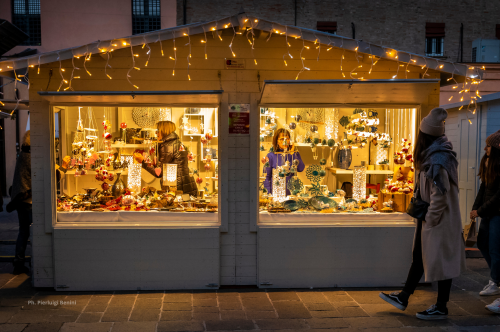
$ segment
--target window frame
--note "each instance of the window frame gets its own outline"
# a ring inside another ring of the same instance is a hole
[[[426,37],[425,40],[425,55],[431,57],[443,57],[444,55],[444,37]],[[431,49],[429,53],[429,50],[429,44],[431,44]]]
[[[161,0],[131,0],[132,24],[132,35],[135,35],[148,32],[155,31],[161,29]],[[150,14],[153,12],[157,11],[157,15]],[[140,10],[142,13],[140,14],[135,12]]]
[[[12,12],[12,24],[14,25],[24,32],[29,35],[29,38],[18,45],[21,46],[42,46],[41,21],[41,0],[11,0]],[[20,14],[16,13],[16,3],[24,3],[24,14]],[[30,13],[30,10],[37,11],[39,13]]]

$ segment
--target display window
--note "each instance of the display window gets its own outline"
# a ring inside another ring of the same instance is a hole
[[[260,107],[260,173],[259,190],[260,222],[268,220],[278,220],[273,215],[288,214],[281,221],[288,222],[300,219],[300,215],[314,215],[333,216],[322,220],[334,220],[342,214],[369,214],[375,216],[366,220],[387,219],[387,215],[398,215],[400,219],[406,217],[405,212],[413,193],[414,170],[413,163],[413,146],[416,130],[417,109],[347,108],[268,108]]]
[[[218,131],[217,108],[143,107],[60,106],[54,108],[56,181],[58,221],[164,221],[189,219],[187,212],[201,213],[218,213]],[[138,212],[143,213],[145,217],[137,216]]]

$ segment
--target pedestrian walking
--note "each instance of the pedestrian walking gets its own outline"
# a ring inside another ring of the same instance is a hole
[[[30,227],[32,223],[32,206],[31,175],[30,132],[29,130],[24,134],[20,153],[16,162],[12,187],[11,200],[6,207],[7,212],[17,211],[19,222],[19,231],[16,243],[14,262],[14,274],[29,273],[29,269],[25,265],[25,253],[30,233]]]
[[[441,108],[435,108],[421,122],[414,153],[415,159],[415,167],[418,172],[415,191],[419,190],[421,199],[426,202],[430,203],[424,220],[418,220],[413,243],[413,259],[405,285],[402,291],[388,294],[381,292],[379,297],[401,310],[405,310],[412,295],[424,274],[426,282],[438,281],[438,293],[437,302],[426,310],[416,314],[417,319],[432,320],[446,319],[448,314],[447,304],[450,294],[452,282],[452,278],[458,277],[465,268],[465,255],[460,214],[458,191],[458,162],[451,143],[445,135],[445,128],[444,121],[447,117],[447,111]]]
[[[470,214],[471,218],[481,217],[481,221],[477,241],[477,245],[488,265],[490,269],[490,281],[479,294],[483,296],[494,295],[500,294],[500,290],[499,286],[500,280],[500,175],[500,130],[487,137],[486,141],[485,154],[482,158],[478,175],[481,180],[481,185]],[[498,299],[485,307],[489,310],[496,313],[500,313],[500,299]]]

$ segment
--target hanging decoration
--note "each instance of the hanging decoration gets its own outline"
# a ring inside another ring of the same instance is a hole
[[[313,165],[308,166],[306,170],[306,177],[310,180],[311,184],[311,189],[310,187],[309,191],[313,196],[319,196],[323,195],[323,191],[320,184],[323,179],[326,175],[325,171],[321,166],[316,164],[311,164]]]
[[[413,161],[414,163],[411,147],[412,143],[407,139],[405,137],[402,141],[401,147],[400,151],[394,153],[394,163],[398,165],[404,165],[408,167],[412,167]]]
[[[365,110],[357,108],[353,112],[353,116],[343,116],[339,121],[340,125],[346,128],[345,139],[347,148],[361,147],[362,148],[371,141],[376,145],[380,142],[389,142],[391,139],[389,135],[390,134],[378,132],[378,126],[380,122],[378,116],[378,112],[374,109]]]
[[[354,199],[358,202],[359,202],[366,197],[366,167],[364,166],[355,166],[353,172],[353,199]]]

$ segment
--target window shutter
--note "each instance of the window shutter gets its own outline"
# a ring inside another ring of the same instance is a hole
[[[337,30],[337,22],[327,21],[317,21],[317,30],[329,33],[335,33]]]
[[[445,23],[431,23],[427,22],[426,25],[426,38],[443,37],[445,36]]]
[[[500,24],[496,24],[496,38],[499,39],[500,39]]]

